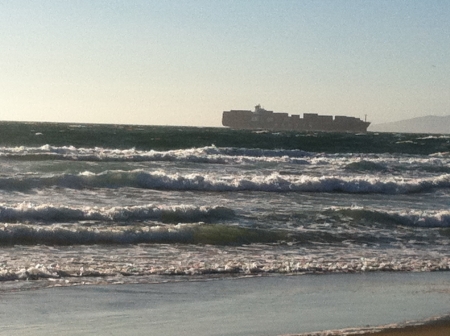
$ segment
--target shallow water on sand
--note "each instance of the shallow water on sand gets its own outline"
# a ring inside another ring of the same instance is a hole
[[[2,294],[2,304],[0,308],[3,323],[0,335],[58,335],[62,334],[79,335],[91,334],[110,335],[275,335],[354,327],[362,328],[421,319],[449,313],[450,301],[450,281],[447,273],[398,273],[337,274],[324,276],[315,275],[258,277],[191,282],[106,286],[82,286],[45,289]]]

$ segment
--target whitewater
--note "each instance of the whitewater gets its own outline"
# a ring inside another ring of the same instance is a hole
[[[414,271],[419,272],[450,270],[450,137],[442,135],[263,132],[241,131],[218,128],[206,128],[2,122],[0,126],[0,280],[4,289],[88,284],[156,282],[253,275],[286,274],[313,274]]]

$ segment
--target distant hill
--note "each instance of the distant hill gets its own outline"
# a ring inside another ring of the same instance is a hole
[[[428,116],[415,118],[394,122],[379,124],[370,125],[368,131],[375,132],[390,132],[413,133],[429,133],[450,134],[450,115],[448,116]]]

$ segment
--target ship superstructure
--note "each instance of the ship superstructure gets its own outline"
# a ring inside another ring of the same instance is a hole
[[[257,104],[254,111],[248,110],[236,110],[224,111],[222,121],[223,126],[227,126],[233,129],[254,129],[282,131],[318,131],[341,132],[365,132],[371,123],[355,117],[341,116],[321,115],[313,113],[304,113],[302,118],[300,115],[289,115],[288,113],[276,112],[266,110]]]

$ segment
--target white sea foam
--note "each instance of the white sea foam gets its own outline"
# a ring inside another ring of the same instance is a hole
[[[42,247],[22,245],[3,249],[2,257],[9,262],[0,263],[0,281],[10,280],[51,278],[57,283],[66,285],[84,283],[91,277],[90,283],[107,281],[107,277],[113,277],[113,281],[121,280],[126,281],[129,277],[124,278],[120,275],[135,275],[141,277],[146,281],[145,276],[152,275],[194,275],[217,274],[271,274],[316,273],[320,274],[334,272],[352,273],[357,272],[390,271],[448,271],[450,267],[450,260],[447,249],[430,253],[425,249],[384,249],[382,254],[378,248],[367,247],[363,249],[350,247],[336,247],[323,245],[316,249],[309,249],[306,254],[302,249],[296,249],[295,253],[291,250],[276,246],[257,244],[249,246],[220,246],[185,244],[156,244],[111,246],[104,244],[101,248],[82,245]],[[168,281],[167,277],[160,281]],[[133,281],[140,281],[136,277]]]

